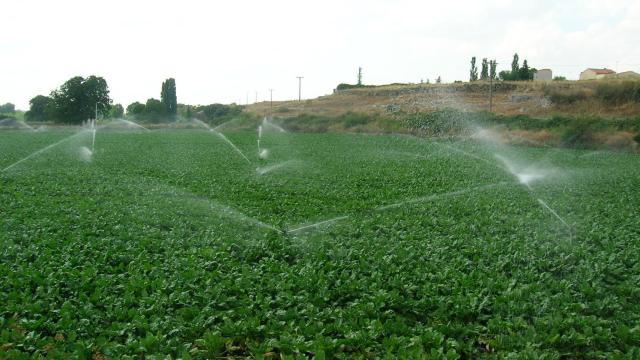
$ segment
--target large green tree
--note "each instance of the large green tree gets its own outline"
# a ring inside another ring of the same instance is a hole
[[[529,80],[533,80],[533,76],[536,71],[536,69],[530,68],[526,59],[525,59],[522,66],[519,70],[519,72],[518,76],[520,80],[525,80],[525,81]]]
[[[58,89],[53,91],[51,94],[53,114],[53,120],[64,123],[78,124],[88,119],[94,118],[96,110],[101,114],[108,114],[112,101],[109,96],[109,91],[105,78],[94,76],[90,76],[86,79],[80,76],[76,76],[68,80]]]
[[[164,104],[159,100],[151,98],[145,102],[144,118],[152,122],[160,122],[164,118],[166,118],[166,109]]]
[[[6,104],[0,105],[0,113],[11,114],[15,112],[15,105],[11,103],[4,103]]]
[[[46,121],[51,119],[53,110],[52,107],[52,100],[49,96],[39,95],[29,100],[30,108],[25,114],[25,119],[28,121]]]
[[[135,117],[137,117],[140,115],[144,114],[145,109],[145,105],[137,101],[132,103],[127,106],[126,111],[127,115],[131,115]]]
[[[177,113],[177,100],[175,79],[169,78],[162,83],[161,94],[161,101],[165,108],[165,113],[170,116],[175,116]]]

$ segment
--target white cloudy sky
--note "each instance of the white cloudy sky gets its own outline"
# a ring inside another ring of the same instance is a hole
[[[362,65],[365,83],[419,82],[421,78],[434,80],[439,74],[444,81],[467,80],[470,56],[497,58],[499,71],[509,66],[514,51],[536,68],[551,67],[555,74],[575,79],[584,67],[606,67],[640,71],[640,0],[487,1],[367,0],[328,0],[318,1],[290,0],[182,1],[3,0],[0,18],[0,103],[11,102],[23,109],[28,108],[28,100],[38,94],[47,94],[72,76],[100,75],[107,79],[114,102],[125,104],[159,96],[161,82],[170,76],[176,79],[179,102],[195,104],[245,102],[247,92],[252,103],[257,90],[259,100],[268,99],[268,88],[274,88],[274,100],[297,98],[297,75],[303,75],[303,98],[329,94],[339,82],[355,82],[357,67]]]

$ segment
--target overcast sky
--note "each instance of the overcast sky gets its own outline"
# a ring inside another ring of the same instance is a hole
[[[303,76],[303,98],[309,98],[327,94],[340,82],[355,83],[358,66],[362,66],[365,84],[411,82],[442,77],[443,81],[467,80],[471,56],[498,60],[498,70],[509,68],[514,51],[536,68],[552,68],[554,73],[574,80],[585,67],[607,67],[640,72],[640,0],[484,1],[369,0],[271,1],[250,0],[218,1],[175,0],[171,1],[3,0],[0,22],[0,103],[11,102],[21,109],[27,109],[29,99],[39,94],[47,94],[72,76],[99,75],[107,80],[115,103],[127,104],[160,96],[161,81],[169,77],[176,78],[178,102],[192,104],[245,102],[248,92],[250,101],[268,99],[268,88],[274,88],[274,101],[297,98],[297,75]]]

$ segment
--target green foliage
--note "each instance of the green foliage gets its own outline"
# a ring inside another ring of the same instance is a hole
[[[481,68],[481,72],[480,79],[483,80],[488,80],[489,78],[489,64],[487,58],[483,58],[482,61]]]
[[[515,52],[511,65],[511,73],[513,77],[512,81],[513,80],[519,80],[520,69],[519,60],[519,55],[516,53]]]
[[[15,113],[15,105],[11,103],[6,103],[2,105],[0,105],[0,114],[11,114]]]
[[[86,79],[77,75],[65,82],[59,89],[55,90],[51,93],[51,116],[54,121],[62,123],[79,124],[87,120],[95,117],[96,106],[99,114],[108,114],[112,101],[109,96],[109,90],[106,82],[102,77],[90,76]]]
[[[162,121],[166,116],[166,106],[159,100],[153,98],[149,98],[145,103],[144,112],[142,118],[152,122],[156,122],[157,123]]]
[[[364,125],[375,120],[373,117],[369,115],[361,113],[348,112],[343,115],[341,115],[340,119],[344,124],[345,128],[352,128],[360,125]]]
[[[526,59],[524,61],[522,67],[520,67],[518,54],[516,53],[513,58],[510,71],[506,70],[502,71],[498,74],[500,79],[504,81],[528,81],[533,79],[534,75],[537,70],[534,68],[530,68]]]
[[[478,70],[476,64],[476,58],[475,56],[471,59],[470,78],[470,82],[477,81],[478,79]]]
[[[211,125],[218,125],[237,117],[242,113],[243,106],[233,104],[229,105],[223,104],[210,104],[208,105],[203,105],[193,106],[192,109],[193,116]]]
[[[573,104],[577,102],[586,100],[589,97],[585,90],[579,89],[569,89],[571,90],[557,89],[547,87],[545,89],[545,93],[554,104],[562,105]]]
[[[489,68],[490,66],[489,75],[490,79],[496,80],[496,74],[497,62],[496,60],[492,60],[490,61],[489,62]]]
[[[374,86],[368,85],[362,85],[354,84],[356,85],[344,83],[340,83],[336,88],[336,90],[344,90],[360,88],[372,87]]]
[[[595,127],[599,121],[595,118],[583,118],[579,119],[574,119],[568,125],[562,134],[562,142],[564,146],[571,147],[576,147],[583,148],[587,147],[594,142]]]
[[[127,115],[131,115],[135,117],[139,116],[144,115],[145,111],[145,105],[141,103],[136,101],[128,105],[126,111]]]
[[[638,156],[626,154],[595,154],[574,150],[495,147],[472,141],[433,141],[411,137],[340,134],[264,134],[263,145],[286,154],[295,153],[299,165],[260,176],[217,136],[202,130],[99,132],[93,162],[78,161],[74,150],[92,140],[90,134],[81,133],[69,141],[27,161],[0,177],[0,229],[0,358],[113,359],[325,358],[330,359],[500,359],[504,358],[579,359],[637,358],[640,341],[639,317],[638,216],[640,169]],[[75,134],[71,129],[40,132],[0,132],[0,162],[4,167],[43,147]],[[493,153],[500,150],[531,163],[550,162],[561,174],[534,184],[534,195],[500,167]],[[258,226],[248,218],[290,229],[339,216],[349,217],[306,231],[282,233]],[[225,134],[246,152],[256,149],[256,129]],[[537,203],[536,196],[546,200],[572,227],[571,234]],[[283,156],[267,160],[269,165],[292,159]],[[380,205],[405,204],[379,211]],[[477,190],[487,184],[502,184]]]
[[[115,119],[122,118],[124,115],[124,109],[122,105],[120,104],[114,104],[116,105],[112,105],[110,110],[109,113],[109,117],[113,119]]]
[[[536,69],[532,68],[529,68],[527,60],[525,59],[523,63],[523,65],[519,70],[518,80],[525,81],[533,80],[534,74],[536,73]]]
[[[634,141],[638,144],[640,144],[640,132],[636,134],[633,139],[634,139]]]
[[[164,113],[171,117],[177,115],[178,108],[177,105],[177,101],[176,86],[175,79],[169,78],[162,83],[161,94],[161,101],[164,105],[165,108]]]
[[[553,79],[553,81],[565,81],[567,80],[566,77],[562,76],[555,76]]]
[[[30,108],[25,114],[25,119],[32,122],[52,120],[53,116],[53,104],[51,98],[43,95],[39,95],[29,100]]]
[[[595,95],[605,103],[614,105],[618,105],[631,102],[635,102],[640,103],[640,81],[624,80],[626,81],[604,81],[598,84]]]

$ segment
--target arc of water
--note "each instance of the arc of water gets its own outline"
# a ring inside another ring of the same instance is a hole
[[[251,162],[247,156],[230,140],[223,134],[222,133],[217,131],[216,129],[225,124],[227,123],[224,123],[214,128],[212,128],[207,124],[198,119],[192,119],[190,120],[204,127],[210,131],[216,134],[228,144],[243,158],[250,164],[251,164]]]
[[[255,170],[259,175],[263,175],[270,172],[286,166],[294,163],[296,161],[292,160],[288,160],[286,161],[285,161],[268,166],[263,167],[259,167]]]
[[[387,205],[380,206],[373,209],[376,211],[382,211],[390,209],[395,208],[401,207],[405,205],[424,202],[428,202],[450,197],[452,197],[468,193],[492,188],[508,184],[511,184],[508,182],[501,182],[497,183],[462,189],[440,194],[436,194],[410,199],[395,203]]]
[[[95,143],[97,128],[96,130],[95,124],[92,130],[92,147],[91,149],[92,153],[95,152]]]
[[[263,125],[271,126],[272,127],[283,133],[286,133],[287,131],[281,127],[273,123],[266,117],[263,120]]]
[[[342,220],[349,218],[349,216],[341,216],[337,217],[322,221],[308,225],[302,226],[289,230],[287,231],[290,233],[295,233],[304,230],[321,226],[327,224],[333,223]]]
[[[464,194],[473,191],[482,190],[504,185],[511,184],[508,182],[500,182],[471,188],[463,189],[446,193],[433,195],[411,199],[388,205],[379,206],[373,209],[375,211],[382,211],[403,206],[408,204],[432,201],[440,199]],[[337,222],[343,220],[348,219],[350,215],[344,215],[315,223],[294,228],[288,231],[289,233],[293,233],[312,228],[316,228],[320,226]]]
[[[151,131],[151,130],[139,124],[129,120],[121,119],[117,119],[113,121],[126,123],[126,124],[134,126],[142,129],[147,131]]]
[[[434,142],[440,146],[443,146],[451,150],[455,151],[464,155],[478,160],[488,164],[490,165],[504,170],[505,169],[498,164],[497,164],[479,156],[466,151],[461,149],[456,148],[450,145],[438,142]]]
[[[262,127],[260,124],[258,127],[258,140],[257,138],[258,154],[262,153],[261,152],[261,148],[260,143],[262,135]]]
[[[86,133],[86,129],[82,131],[75,134],[65,138],[55,143],[49,145],[33,153],[22,159],[21,159],[10,165],[1,170],[1,172],[4,172],[27,160],[32,158],[53,148],[73,138]]]
[[[251,162],[247,156],[232,142],[223,134],[212,129],[210,130],[216,133],[216,134],[226,142],[241,156],[250,164],[251,164]]]

